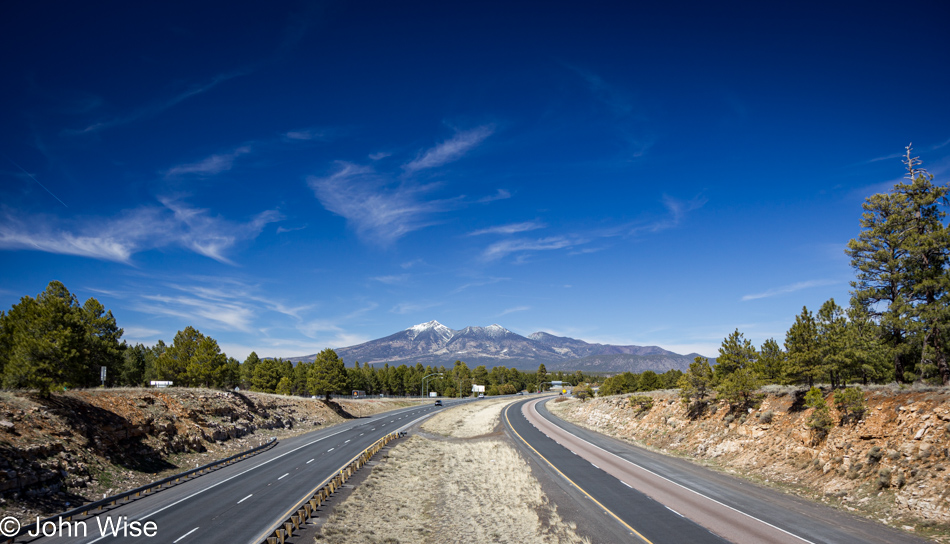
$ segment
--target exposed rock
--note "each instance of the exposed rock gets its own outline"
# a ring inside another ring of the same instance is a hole
[[[712,403],[699,417],[690,420],[674,392],[653,392],[655,406],[644,414],[629,406],[628,395],[548,404],[553,412],[583,426],[660,450],[700,459],[708,459],[728,470],[754,475],[757,479],[789,485],[819,495],[831,493],[823,499],[837,501],[846,509],[867,508],[884,501],[886,513],[863,511],[876,518],[913,520],[925,524],[950,524],[950,476],[944,465],[950,465],[950,427],[941,422],[950,420],[950,392],[893,391],[885,388],[864,393],[869,408],[863,418],[853,424],[836,424],[825,438],[818,438],[806,424],[812,410],[803,407],[798,391],[767,395],[753,411],[731,411],[729,405]],[[771,410],[771,424],[759,424],[757,415]],[[826,400],[833,405],[830,391]],[[877,499],[860,502],[861,497]]]

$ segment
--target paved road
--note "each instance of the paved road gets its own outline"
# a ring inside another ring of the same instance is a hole
[[[53,537],[21,538],[16,541],[41,543],[66,542],[86,544],[116,542],[170,543],[174,544],[217,543],[236,544],[257,542],[272,524],[289,515],[290,510],[321,483],[384,435],[401,430],[419,419],[428,417],[442,409],[427,404],[353,420],[331,427],[284,440],[271,450],[155,493],[121,505],[75,525],[52,528]],[[117,536],[101,536],[100,524],[123,522],[153,522],[158,529],[155,537],[133,536],[133,530],[119,531]],[[447,406],[463,401],[445,400]]]
[[[866,520],[703,468],[683,460],[660,455],[573,425],[551,415],[541,404],[548,399],[535,399],[513,404],[504,411],[502,419],[525,451],[555,469],[561,477],[569,479],[577,490],[573,495],[578,501],[594,501],[613,521],[629,531],[631,541],[645,541],[657,544],[672,542],[802,543],[919,543],[923,540]]]

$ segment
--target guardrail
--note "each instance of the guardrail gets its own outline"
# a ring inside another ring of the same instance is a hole
[[[219,466],[237,461],[270,448],[277,444],[277,438],[271,438],[268,442],[227,458],[214,461],[205,465],[174,475],[162,479],[128,491],[99,500],[47,518],[35,523],[22,527],[18,533],[5,541],[12,544],[16,538],[48,522],[71,521],[74,516],[85,516],[94,510],[100,510],[107,506],[112,506],[124,499],[128,501],[133,495],[137,497],[150,493],[154,490],[159,490],[167,484],[170,486],[184,479],[196,474],[200,475],[204,472]]]
[[[318,507],[343,485],[343,483],[385,446],[395,439],[405,435],[404,431],[385,435],[352,459],[332,475],[328,477],[319,484],[291,509],[286,512],[279,520],[269,528],[256,540],[256,544],[284,544],[286,539],[292,536],[293,532],[298,529],[312,517]]]

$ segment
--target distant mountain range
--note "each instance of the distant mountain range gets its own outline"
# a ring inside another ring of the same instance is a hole
[[[542,362],[549,371],[568,371],[581,370],[585,372],[611,373],[652,371],[663,372],[673,369],[686,370],[697,354],[680,355],[655,346],[615,345],[591,343],[567,337],[561,337],[542,332],[533,333],[526,337],[512,332],[496,324],[485,327],[469,327],[454,331],[435,320],[408,328],[386,337],[353,346],[336,349],[337,353],[349,367],[355,361],[376,365],[386,363],[392,365],[407,364],[440,365],[451,366],[457,360],[462,360],[471,368],[482,364],[487,367],[500,366],[522,370],[535,370]],[[290,358],[292,362],[312,361],[317,354]]]

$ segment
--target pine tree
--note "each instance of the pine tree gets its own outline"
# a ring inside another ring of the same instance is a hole
[[[945,213],[941,207],[947,204],[948,186],[933,184],[933,175],[917,167],[920,163],[908,145],[904,161],[907,171],[907,183],[897,183],[889,194],[875,194],[866,200],[861,221],[862,231],[858,238],[849,242],[847,252],[858,277],[852,284],[854,300],[879,321],[885,333],[884,339],[890,346],[893,359],[895,378],[899,381],[914,379],[931,366],[945,384],[950,382],[950,369],[947,364],[943,338],[947,319],[948,277],[946,271],[950,234],[943,223]],[[920,353],[921,363],[915,375],[915,353]]]
[[[817,325],[813,316],[807,307],[803,307],[802,313],[796,317],[795,321],[786,334],[785,347],[788,359],[788,377],[795,381],[805,381],[811,388],[815,380],[821,373],[821,361],[818,340]]]
[[[754,369],[756,373],[764,382],[780,384],[785,382],[787,378],[787,356],[774,338],[770,338],[762,344]]]
[[[827,375],[833,389],[846,380],[846,376],[850,373],[849,361],[846,357],[847,346],[846,331],[846,321],[844,311],[832,298],[825,302],[819,310],[816,323],[818,336],[818,351],[821,362],[820,366],[822,374]]]
[[[347,375],[345,365],[333,349],[327,348],[318,353],[311,369],[308,384],[311,394],[325,397],[325,402],[329,402],[332,394],[342,392],[347,389]]]
[[[743,334],[737,329],[723,340],[716,363],[714,371],[714,375],[717,382],[724,380],[728,375],[740,369],[751,369],[755,363],[758,355],[754,346],[751,341],[745,338]]]

